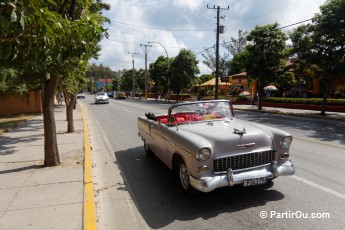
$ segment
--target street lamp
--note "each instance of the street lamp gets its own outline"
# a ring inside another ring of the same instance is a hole
[[[170,87],[170,83],[169,70],[169,57],[166,49],[161,43],[157,42],[151,42],[149,41],[147,42],[152,44],[153,43],[159,44],[165,51],[167,57],[168,63],[168,77],[167,75],[168,81],[168,86],[167,93],[168,95],[167,96],[169,101],[170,90],[169,87]]]

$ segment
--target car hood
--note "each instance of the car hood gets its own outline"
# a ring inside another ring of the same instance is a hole
[[[179,128],[180,135],[185,135],[190,137],[188,138],[195,138],[202,137],[205,145],[212,146],[213,152],[217,154],[217,158],[230,155],[228,153],[236,153],[236,154],[252,152],[265,151],[273,149],[272,138],[266,131],[252,123],[236,119],[235,119],[228,122],[222,121],[216,121],[204,122],[196,124],[186,125],[180,125]]]

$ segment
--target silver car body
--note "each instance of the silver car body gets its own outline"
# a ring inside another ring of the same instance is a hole
[[[212,100],[208,101],[186,102],[173,105],[168,109],[168,114],[156,115],[149,113],[142,117],[138,117],[138,133],[144,142],[146,148],[150,150],[171,169],[174,169],[174,157],[182,158],[185,163],[188,172],[189,182],[193,188],[202,192],[209,192],[217,188],[239,184],[247,186],[263,184],[282,175],[293,175],[295,171],[293,164],[289,161],[289,149],[292,139],[290,134],[279,129],[241,120],[235,116],[231,102],[226,100]]]
[[[84,92],[79,92],[76,96],[77,99],[81,99],[79,98],[85,99],[85,95]]]
[[[102,103],[110,104],[109,103],[109,98],[107,94],[108,93],[102,92],[100,92],[96,94],[94,98],[95,104]]]

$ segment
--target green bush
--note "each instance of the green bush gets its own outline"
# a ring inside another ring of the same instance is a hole
[[[251,97],[247,96],[240,96],[238,97],[237,97],[236,101],[240,101],[243,102],[247,101],[251,101]]]
[[[321,105],[323,100],[322,98],[287,98],[273,97],[269,97],[271,98],[267,98],[264,100],[268,102],[283,103],[302,104],[308,104],[317,105]],[[327,105],[340,106],[345,106],[345,99],[327,99]]]

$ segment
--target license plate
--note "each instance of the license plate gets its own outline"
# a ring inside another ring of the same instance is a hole
[[[247,179],[243,181],[243,186],[246,187],[258,185],[265,184],[267,183],[267,178],[265,177],[260,177],[262,178]]]

